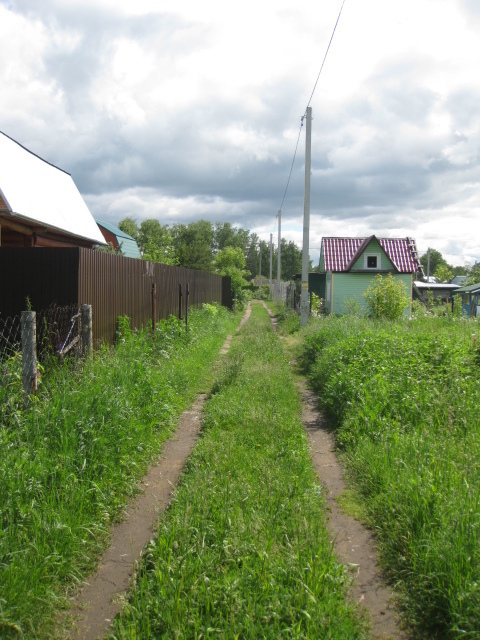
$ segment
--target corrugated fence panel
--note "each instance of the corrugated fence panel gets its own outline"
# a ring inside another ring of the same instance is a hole
[[[190,291],[189,307],[198,307],[205,302],[229,305],[225,291],[229,289],[230,279],[214,274],[178,267],[169,266],[81,248],[46,248],[0,247],[0,272],[2,276],[0,291],[0,313],[4,317],[17,315],[27,308],[27,296],[33,310],[43,310],[52,305],[92,304],[94,341],[97,345],[102,342],[110,343],[114,341],[118,316],[129,316],[133,327],[139,328],[150,324],[152,313],[152,283],[156,284],[156,301],[157,321],[179,313],[179,285],[182,285],[182,318],[185,314],[187,283]]]

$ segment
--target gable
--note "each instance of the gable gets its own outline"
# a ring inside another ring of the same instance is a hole
[[[396,268],[387,255],[377,239],[374,236],[369,242],[365,243],[365,246],[362,245],[353,258],[349,266],[348,270],[353,272],[358,271],[377,271],[396,270]]]
[[[2,213],[4,217],[25,225],[37,225],[98,244],[105,244],[104,239],[87,206],[69,174],[42,159],[0,131],[0,191],[2,199]]]
[[[326,237],[322,239],[320,269],[325,271],[340,272],[352,271],[354,266],[357,271],[364,268],[364,249],[372,249],[372,255],[374,248],[378,249],[377,253],[380,257],[381,270],[393,270],[399,273],[411,274],[422,270],[418,258],[414,239],[408,238],[376,238],[375,235],[367,238]]]

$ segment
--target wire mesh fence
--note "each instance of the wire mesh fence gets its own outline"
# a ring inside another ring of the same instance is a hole
[[[38,372],[37,361],[44,362],[53,357],[57,360],[63,359],[67,356],[77,358],[85,356],[91,348],[91,307],[85,304],[80,308],[76,305],[60,307],[55,305],[39,312],[29,311],[24,312],[19,316],[0,318],[0,396],[3,402],[8,402],[10,396],[22,392],[25,398],[37,391]]]
[[[0,316],[0,363],[2,363],[9,358],[13,357],[16,352],[21,352],[21,323],[20,316],[8,317],[4,318]]]

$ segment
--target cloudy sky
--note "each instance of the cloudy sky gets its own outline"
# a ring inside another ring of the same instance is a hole
[[[0,0],[0,129],[42,157],[70,173],[95,217],[115,223],[128,215],[137,219],[156,218],[167,224],[205,219],[231,222],[276,241],[276,214],[283,200],[301,123],[343,0],[244,0],[240,3],[207,0]],[[431,245],[455,265],[480,259],[480,4],[477,0],[346,0],[337,30],[313,98],[310,255],[316,264],[322,236],[413,236],[421,253]],[[303,129],[282,211],[282,235],[302,246],[305,133]]]

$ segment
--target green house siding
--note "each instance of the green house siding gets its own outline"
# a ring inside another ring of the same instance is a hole
[[[375,239],[369,243],[356,262],[352,265],[351,271],[365,271],[365,256],[372,255],[378,255],[380,258],[380,262],[377,266],[377,270],[394,270],[394,266],[385,253],[378,241]],[[372,268],[372,272],[376,271]]]
[[[326,302],[326,312],[340,315],[346,313],[345,300],[356,300],[362,310],[366,310],[365,299],[363,295],[371,284],[375,276],[374,273],[330,273],[327,273],[327,286],[328,288],[329,274],[333,281],[332,292],[333,290],[333,296],[330,303]],[[408,294],[411,300],[412,282],[412,278],[411,274],[394,274],[393,277],[397,280],[404,282]],[[405,309],[405,316],[409,318],[411,311],[410,306]]]
[[[333,276],[332,272],[326,272],[326,280],[325,303],[325,307],[326,313],[332,313],[332,284]]]

